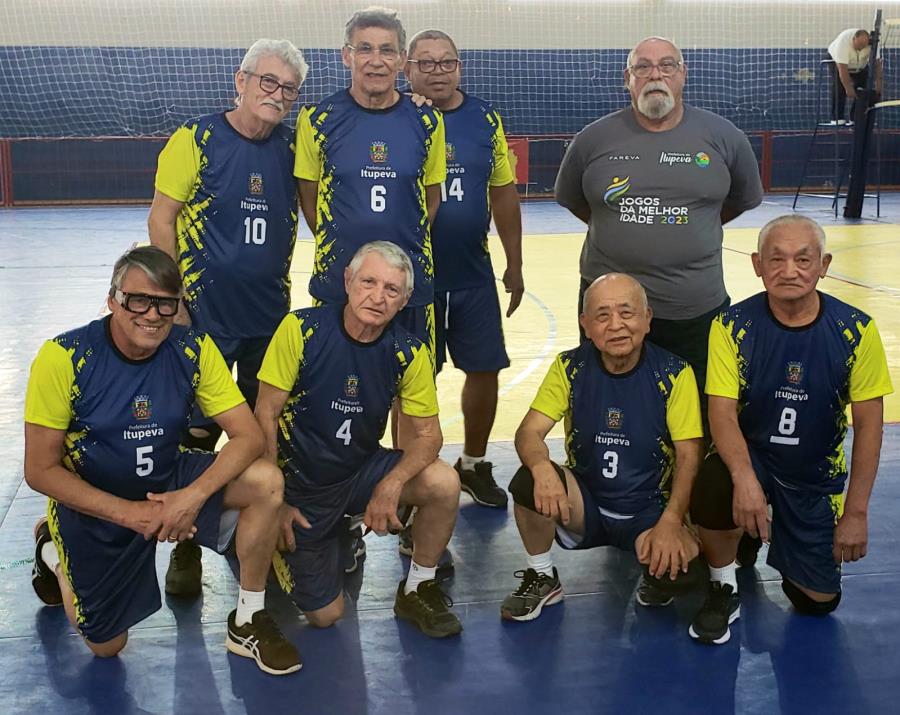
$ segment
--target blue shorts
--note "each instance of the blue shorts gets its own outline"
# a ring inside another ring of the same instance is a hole
[[[48,519],[66,576],[77,599],[76,610],[79,630],[92,643],[102,643],[113,639],[161,608],[161,601],[155,561],[157,540],[146,541],[142,535],[124,527],[77,512],[51,499],[48,510]],[[209,498],[198,514],[194,542],[221,552],[227,547],[237,522],[223,517],[224,488]],[[184,488],[194,482],[216,458],[214,453],[191,451],[180,454],[168,491]]]
[[[767,563],[796,584],[821,593],[841,593],[841,566],[834,561],[833,552],[834,530],[836,522],[843,509],[843,493],[828,494],[785,483],[763,470],[757,460],[753,459],[754,470],[772,508],[772,519]]]
[[[230,371],[237,364],[237,384],[249,407],[254,410],[259,388],[258,374],[271,337],[243,338],[237,338],[233,339],[211,336],[216,345],[219,349]],[[191,418],[191,426],[198,427],[213,424],[213,420],[203,415],[196,403]]]
[[[273,565],[281,587],[304,612],[314,611],[326,606],[336,599],[342,590],[344,573],[340,554],[341,523],[345,514],[356,516],[364,513],[374,490],[378,484],[399,461],[403,453],[398,450],[379,448],[353,476],[338,485],[311,496],[286,496],[286,501],[299,509],[311,524],[311,530],[294,526],[296,550],[275,555]]]
[[[445,363],[448,349],[455,367],[465,372],[495,372],[509,366],[510,362],[505,349],[500,306],[496,287],[494,282],[480,286],[435,294],[436,332],[435,352],[436,368],[439,372]]]
[[[640,534],[654,527],[663,513],[662,503],[652,502],[636,514],[626,515],[613,512],[600,507],[589,489],[577,476],[573,475],[579,487],[584,505],[584,532],[583,537],[570,532],[560,525],[556,526],[556,541],[563,548],[571,550],[588,549],[603,546],[613,546],[621,550],[635,554],[635,541]]]
[[[422,306],[407,307],[400,311],[394,319],[396,323],[411,333],[425,344],[431,356],[435,356],[435,309],[434,304],[430,303]]]

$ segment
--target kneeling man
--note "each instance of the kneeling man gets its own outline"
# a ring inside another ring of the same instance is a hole
[[[821,226],[804,216],[788,215],[771,220],[761,231],[752,263],[766,290],[723,311],[711,325],[707,387],[711,433],[718,452],[707,459],[698,477],[691,508],[692,519],[699,525],[703,548],[711,570],[708,598],[690,627],[690,635],[703,643],[720,644],[730,640],[729,624],[740,616],[735,571],[738,542],[743,531],[769,542],[768,563],[782,574],[782,589],[799,613],[822,616],[834,611],[841,598],[841,562],[856,561],[866,555],[868,502],[879,464],[883,422],[883,396],[892,392],[884,349],[873,319],[865,313],[815,289],[820,278],[824,278],[831,260]],[[850,483],[844,498],[848,473],[843,444],[847,429],[846,407],[850,404],[854,428]]]
[[[229,615],[226,647],[236,654],[254,658],[261,669],[272,674],[286,674],[301,668],[300,656],[264,609],[265,584],[278,534],[277,519],[282,501],[283,477],[277,468],[259,458],[264,448],[263,435],[214,342],[204,333],[173,324],[182,295],[181,275],[172,257],[156,247],[132,248],[116,262],[107,304],[112,314],[45,342],[32,367],[25,402],[25,477],[30,487],[49,496],[48,517],[37,522],[33,587],[45,605],[61,605],[94,654],[103,657],[115,656],[127,642],[128,630],[161,607],[155,564],[156,540],[177,543],[189,540],[222,552],[235,534],[241,586],[238,608]],[[178,447],[195,403],[227,433],[229,440],[218,454]]]
[[[688,568],[699,552],[696,540],[683,523],[703,446],[698,392],[692,368],[679,357],[645,341],[652,315],[642,286],[629,275],[610,273],[596,279],[586,292],[580,321],[588,340],[556,357],[516,435],[516,448],[523,465],[510,483],[517,525],[528,555],[520,586],[502,602],[501,617],[525,622],[539,616],[543,607],[560,601],[564,593],[550,555],[554,538],[565,549],[583,549],[609,545],[634,553],[646,568],[636,597],[641,606],[668,606],[675,591],[684,588]],[[557,421],[565,419],[567,465],[560,466],[551,461],[545,439]]]
[[[399,584],[394,609],[397,616],[411,621],[427,635],[438,638],[457,634],[463,629],[435,578],[437,563],[451,537],[457,515],[460,487],[455,470],[437,458],[442,442],[432,364],[427,346],[393,320],[413,291],[413,267],[407,254],[392,242],[378,241],[361,246],[344,272],[347,302],[293,311],[286,316],[273,337],[262,364],[256,413],[267,439],[267,456],[281,465],[285,474],[285,502],[280,548],[287,551],[275,561],[280,582],[313,626],[330,627],[344,612],[343,575],[339,545],[342,517],[362,515],[368,528],[380,534],[402,529],[398,507],[419,507],[413,527],[414,547],[409,576]],[[394,398],[413,424],[415,435],[402,451],[383,448],[379,445]]]

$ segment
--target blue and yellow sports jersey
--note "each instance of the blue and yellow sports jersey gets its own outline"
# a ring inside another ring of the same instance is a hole
[[[878,398],[892,392],[885,354],[875,323],[868,315],[830,296],[820,293],[820,313],[812,324],[799,328],[783,326],[772,316],[765,291],[735,305],[719,315],[711,325],[706,394],[737,400],[739,425],[754,458],[779,481],[827,493],[842,493],[847,471],[843,442],[847,429],[847,403]]]
[[[116,349],[109,334],[108,317],[56,337],[43,345],[32,366],[25,399],[25,422],[67,432],[62,465],[88,483],[108,493],[130,500],[144,500],[147,492],[164,492],[172,477],[180,451],[179,446],[195,400],[206,415],[212,417],[245,402],[215,344],[207,334],[174,325],[169,336],[152,356],[140,361],[129,360]]]
[[[458,108],[442,112],[445,125],[447,177],[442,186],[442,203],[432,229],[435,270],[435,291],[448,291],[474,287],[494,281],[487,236],[491,219],[489,193],[490,187],[507,185],[514,181],[509,161],[508,148],[499,113],[488,103],[476,97],[464,94],[463,102]]]
[[[434,266],[428,220],[425,187],[445,181],[446,173],[443,120],[439,111],[425,106],[418,108],[404,96],[390,108],[379,110],[365,109],[355,102],[347,90],[341,90],[309,110],[300,111],[297,127],[297,152],[294,174],[299,179],[318,182],[314,265],[309,290],[313,297],[323,302],[340,303],[345,301],[343,270],[360,246],[372,240],[389,240],[401,246],[413,261],[415,287],[409,306],[425,305],[433,301]]]
[[[191,120],[177,129],[159,155],[155,189],[184,205],[176,224],[178,261],[183,277],[187,303],[194,326],[214,336],[231,339],[269,337],[290,308],[290,264],[296,237],[298,214],[296,184],[293,178],[294,146],[290,129],[279,124],[267,139],[256,141],[242,136],[229,124],[226,113],[218,113]]]
[[[566,439],[567,465],[587,486],[599,506],[614,513],[632,515],[647,507],[649,502],[667,500],[675,461],[673,441],[702,438],[699,397],[693,371],[686,362],[665,350],[645,341],[642,355],[636,367],[624,374],[611,374],[604,368],[599,352],[589,340],[576,348],[559,354],[544,379],[531,408],[556,421],[564,419]]]
[[[307,496],[349,479],[378,448],[393,400],[398,396],[402,412],[411,416],[426,417],[438,414],[436,391],[430,354],[422,342],[392,322],[378,339],[371,343],[360,343],[347,335],[343,326],[343,305],[329,304],[321,307],[296,310],[288,314],[275,332],[258,375],[259,380],[289,393],[278,424],[278,444],[279,464],[285,473],[286,499],[292,503],[300,496]]]

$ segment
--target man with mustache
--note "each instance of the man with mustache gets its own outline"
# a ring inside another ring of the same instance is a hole
[[[184,284],[184,301],[193,326],[212,336],[230,368],[237,363],[239,388],[252,410],[258,390],[257,373],[271,335],[290,307],[290,265],[297,229],[297,196],[292,174],[294,152],[292,131],[281,123],[297,98],[308,69],[301,53],[287,40],[260,39],[248,49],[235,76],[236,108],[186,121],[172,136],[159,155],[155,194],[148,220],[150,241],[178,261]],[[165,587],[171,595],[197,596],[201,588],[200,549],[190,542],[182,542],[173,552]],[[187,446],[213,450],[222,430],[195,410]]]

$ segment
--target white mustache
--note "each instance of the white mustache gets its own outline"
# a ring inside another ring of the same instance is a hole
[[[274,100],[263,100],[262,104],[271,106],[279,111],[279,112],[284,111],[284,106],[282,102],[278,102]]]
[[[646,96],[649,92],[656,91],[663,91],[668,96],[672,97],[671,91],[664,81],[660,80],[655,80],[657,81],[648,82],[641,91],[642,96]]]

